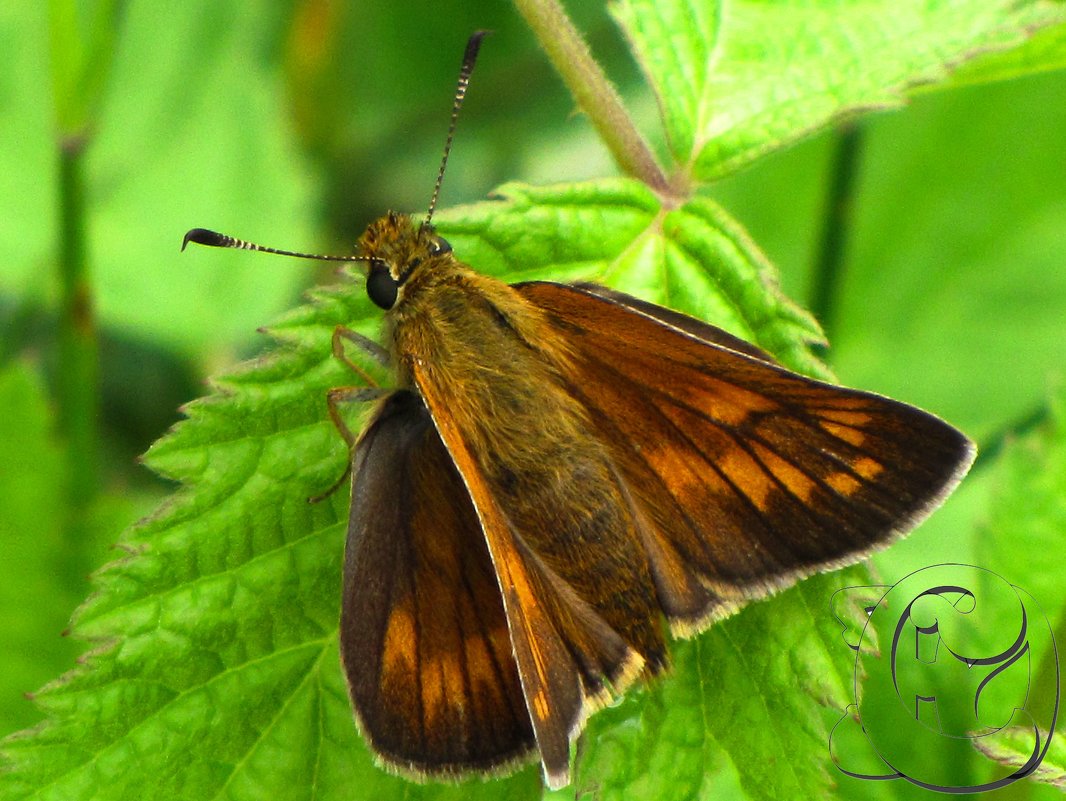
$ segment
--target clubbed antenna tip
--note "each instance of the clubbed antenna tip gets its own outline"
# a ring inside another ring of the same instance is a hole
[[[195,228],[188,231],[184,236],[181,248],[182,253],[190,242],[197,244],[213,247],[228,247],[227,242],[230,238],[211,230],[200,228]]]
[[[351,255],[347,256],[322,255],[279,249],[260,245],[207,229],[201,228],[195,228],[188,231],[184,236],[181,248],[182,252],[190,242],[211,247],[242,249],[311,260],[352,262],[357,261],[367,261],[368,257]]]

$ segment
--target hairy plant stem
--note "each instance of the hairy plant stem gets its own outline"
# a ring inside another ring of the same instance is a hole
[[[675,198],[678,193],[671,185],[647,143],[635,126],[616,90],[592,55],[586,43],[558,0],[515,0],[515,5],[532,29],[553,65],[574,97],[580,109],[587,115],[623,173],[642,181],[663,197]]]

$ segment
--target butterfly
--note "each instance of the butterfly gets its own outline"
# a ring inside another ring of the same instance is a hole
[[[482,36],[476,33],[467,45],[441,170],[425,220],[391,212],[368,226],[353,257],[325,257],[365,263],[368,297],[385,312],[385,347],[341,326],[333,335],[333,351],[345,364],[366,375],[346,352],[352,347],[391,366],[392,387],[337,387],[327,396],[330,415],[351,448],[351,504],[343,572],[340,651],[356,718],[370,746],[383,764],[413,778],[495,774],[539,758],[549,787],[570,782],[570,746],[589,716],[641,677],[657,676],[668,668],[666,635],[691,636],[744,605],[819,571],[852,563],[904,534],[934,509],[965,474],[975,453],[966,436],[928,412],[870,393],[844,388],[793,373],[760,349],[703,321],[594,284],[504,283],[462,263],[431,223],[461,103]],[[186,242],[297,255],[196,228]],[[357,436],[343,420],[346,403],[374,402],[369,421]]]

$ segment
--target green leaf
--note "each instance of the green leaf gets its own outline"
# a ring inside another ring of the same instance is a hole
[[[337,494],[323,504],[309,505],[306,497],[327,487],[342,472],[346,450],[324,415],[324,390],[349,379],[330,356],[329,337],[335,323],[366,316],[369,304],[349,285],[317,305],[299,310],[278,326],[279,337],[293,344],[223,380],[224,393],[189,406],[189,419],[148,453],[148,464],[186,484],[173,500],[129,535],[123,545],[130,555],[96,575],[96,592],[76,617],[73,633],[98,645],[84,667],[38,694],[38,703],[52,720],[42,731],[4,743],[11,770],[0,783],[3,798],[302,798],[349,798],[354,787],[374,798],[409,792],[409,797],[444,799],[488,792],[489,785],[415,787],[375,769],[354,727],[335,648],[346,499]],[[517,799],[539,793],[536,774],[529,770],[504,784]]]
[[[305,501],[341,475],[347,452],[326,415],[325,391],[353,379],[330,354],[330,332],[341,322],[370,332],[380,317],[356,282],[318,292],[315,304],[294,310],[269,330],[281,343],[271,354],[219,379],[216,394],[187,407],[188,419],[149,451],[147,464],[183,485],[170,502],[130,533],[123,544],[130,555],[97,574],[94,594],[77,615],[73,634],[98,645],[83,668],[43,691],[37,700],[50,719],[42,731],[4,743],[13,768],[0,785],[5,797],[44,799],[280,797],[350,798],[353,786],[368,797],[442,798],[479,792],[494,797],[527,798],[539,795],[539,774],[532,767],[505,781],[461,785],[414,785],[378,771],[355,729],[338,663],[336,638],[347,494],[341,492],[314,506]],[[782,342],[784,358],[810,370],[803,343],[818,335],[814,324],[781,296],[763,259],[724,212],[703,201],[664,214],[653,194],[634,181],[614,180],[535,189],[512,184],[501,190],[505,199],[442,212],[438,226],[464,261],[512,280],[554,264],[556,276],[591,277],[607,274],[621,290],[637,289],[647,275],[659,275],[675,307],[711,313],[761,342]],[[845,649],[835,658],[827,587],[835,578],[815,580],[747,611],[676,650],[677,673],[640,698],[636,707],[660,761],[688,737],[704,744],[687,760],[688,787],[703,786],[704,759],[719,760],[718,745],[731,756],[742,785],[751,793],[763,785],[810,794],[827,783],[819,701],[842,698],[850,659]],[[586,778],[629,768],[604,763],[591,744]],[[604,733],[604,742],[631,749],[627,724]],[[668,732],[658,721],[676,714],[683,724]],[[781,737],[787,741],[787,767],[782,765]]]
[[[748,0],[724,4],[710,0],[621,0],[613,7],[657,95],[671,151],[678,163],[698,181],[709,181],[729,173],[760,156],[853,112],[899,105],[913,86],[943,80],[954,65],[980,52],[1016,46],[1034,30],[1066,19],[1063,4],[1040,0],[1025,2],[978,0],[903,3],[893,0],[862,2],[811,3],[798,0],[763,2]]]
[[[606,801],[635,797],[668,801],[735,796],[742,791],[752,798],[827,797],[831,779],[828,773],[828,737],[819,703],[842,711],[850,694],[854,656],[840,637],[840,626],[830,613],[829,600],[837,588],[869,582],[864,570],[856,568],[809,580],[771,600],[758,602],[692,640],[675,643],[672,649],[674,673],[659,683],[590,721],[575,789]]]
[[[0,216],[0,244],[6,256],[0,263],[0,276],[6,293],[17,287],[26,296],[41,300],[48,289],[41,267],[50,257],[56,234],[54,203],[57,190],[57,158],[49,72],[49,53],[47,36],[32,33],[48,31],[45,3],[3,4],[0,8],[0,105],[19,112],[0,115],[0,198],[19,198],[17,203],[5,203],[5,213]]]
[[[1058,25],[1037,31],[1030,39],[1021,46],[1004,51],[993,52],[962,64],[952,75],[950,83],[952,87],[1012,79],[1035,73],[1066,69],[1066,26]]]
[[[1032,730],[1007,728],[995,734],[981,739],[976,746],[989,757],[1008,766],[1021,766],[1029,759],[1032,746]],[[1066,743],[1060,735],[1052,739],[1047,754],[1037,768],[1031,775],[1031,780],[1048,783],[1061,790],[1066,788]]]

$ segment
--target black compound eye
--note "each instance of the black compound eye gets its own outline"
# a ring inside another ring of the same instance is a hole
[[[433,255],[440,255],[448,253],[452,251],[452,247],[448,241],[440,237],[434,237],[430,244],[430,248]]]
[[[398,295],[398,284],[392,277],[387,267],[383,265],[373,265],[370,270],[367,277],[366,287],[367,293],[372,302],[384,310],[389,310],[394,306]]]

